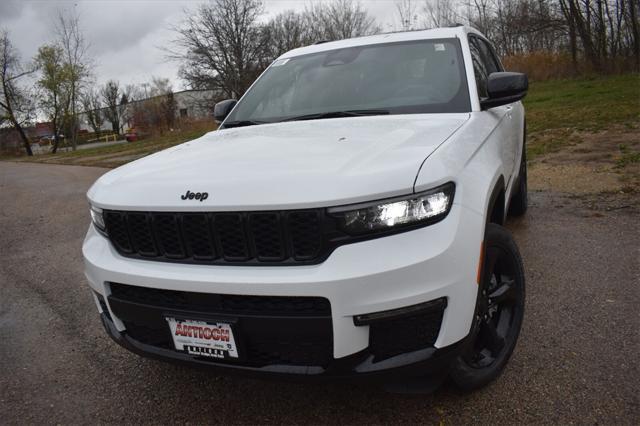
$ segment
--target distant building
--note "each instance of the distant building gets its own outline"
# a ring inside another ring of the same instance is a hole
[[[0,152],[13,154],[14,153],[22,152],[24,150],[23,143],[17,130],[12,127],[4,127],[0,129]],[[44,122],[42,123],[36,123],[35,126],[23,126],[23,131],[32,144],[39,141],[44,137],[51,137],[53,134],[51,122]]]
[[[192,120],[213,119],[213,109],[215,104],[221,97],[219,93],[213,90],[186,90],[173,93],[173,97],[176,105],[174,118],[182,120]],[[0,129],[0,152],[7,153],[15,153],[22,152],[24,148],[18,133],[14,128],[4,127]],[[144,108],[146,102],[167,95],[161,95],[155,97],[134,101],[122,106],[119,134],[137,126],[134,119],[134,111],[137,107]],[[44,143],[53,136],[52,123],[44,122],[29,126],[22,127],[32,144],[40,142]],[[80,134],[88,132],[92,133],[93,129],[89,124],[86,113],[85,112],[78,114],[79,130]],[[104,114],[107,108],[100,109],[103,120],[100,130],[104,132],[113,132],[112,126]]]
[[[185,90],[185,91],[173,93],[177,106],[176,110],[177,114],[177,117],[198,119],[211,118],[213,117],[213,111],[216,101],[219,100],[219,93],[213,90]]]
[[[176,105],[175,114],[177,119],[191,119],[198,120],[212,117],[214,105],[219,98],[219,94],[213,90],[185,90],[178,92],[174,92],[173,95]],[[122,106],[120,128],[117,132],[122,133],[129,128],[135,127],[134,116],[134,110],[137,106],[144,107],[145,102],[166,96],[165,94],[153,97],[129,102],[128,104]],[[85,112],[79,115],[79,130],[84,131],[93,132],[93,128],[90,125]],[[107,107],[100,109],[103,120],[100,131],[115,131],[105,115]]]

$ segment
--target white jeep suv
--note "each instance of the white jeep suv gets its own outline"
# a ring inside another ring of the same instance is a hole
[[[524,74],[505,72],[490,43],[474,29],[459,27],[371,36],[318,44],[290,51],[272,63],[240,100],[221,101],[214,109],[221,128],[197,139],[127,164],[102,176],[88,191],[92,220],[83,248],[87,278],[107,332],[117,343],[141,355],[205,366],[223,371],[302,378],[380,378],[391,381],[410,376],[436,383],[448,375],[463,389],[479,388],[500,374],[515,346],[523,318],[524,276],[521,259],[510,233],[502,225],[508,212],[523,214],[527,208],[524,111],[521,102],[529,86]]]

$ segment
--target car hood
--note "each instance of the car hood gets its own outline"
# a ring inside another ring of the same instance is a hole
[[[469,114],[421,114],[415,115],[344,118],[279,123],[213,131],[198,139],[176,146],[125,165],[102,176],[89,191],[88,197],[93,204],[102,208],[163,211],[226,210],[256,210],[316,207],[345,204],[411,193],[416,176],[424,160],[468,119]],[[209,193],[205,200],[181,199],[187,191]]]

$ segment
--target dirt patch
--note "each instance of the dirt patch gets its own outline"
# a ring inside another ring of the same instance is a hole
[[[595,133],[572,132],[570,142],[558,150],[538,156],[529,164],[529,185],[532,190],[552,191],[580,195],[606,193],[640,193],[640,129],[628,126],[619,126]],[[535,138],[532,142],[534,146],[538,142]]]
[[[543,164],[535,164],[529,171],[529,187],[533,190],[550,191],[574,194],[588,194],[618,191],[621,187],[618,175],[610,170],[604,170],[595,168],[582,164],[554,164],[556,165],[541,163]]]

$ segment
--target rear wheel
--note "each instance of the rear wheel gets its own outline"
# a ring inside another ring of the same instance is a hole
[[[525,281],[522,261],[517,247],[509,231],[496,224],[488,224],[485,235],[485,247],[481,282],[479,286],[474,321],[471,333],[471,341],[466,351],[454,362],[451,377],[456,386],[465,391],[473,390],[484,386],[498,377],[506,365],[515,347],[523,319],[525,295]]]

